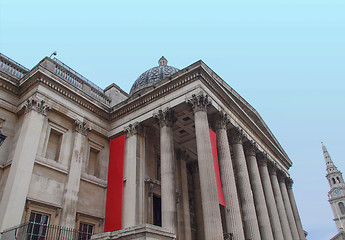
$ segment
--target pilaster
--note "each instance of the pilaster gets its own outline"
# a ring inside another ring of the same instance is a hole
[[[0,208],[0,232],[6,229],[20,224],[24,210],[25,205],[28,192],[37,151],[44,120],[47,110],[52,108],[44,102],[46,101],[40,99],[36,96],[32,96],[24,103],[25,113],[24,119],[20,131],[17,143],[15,148],[10,170],[3,193]]]
[[[78,195],[80,187],[80,181],[82,170],[82,163],[85,159],[86,153],[85,144],[86,146],[86,137],[87,133],[91,130],[91,127],[86,123],[77,119],[75,120],[74,135],[74,139],[72,155],[67,182],[65,188],[63,199],[62,210],[61,225],[65,227],[71,228],[75,228],[77,207],[78,201]]]

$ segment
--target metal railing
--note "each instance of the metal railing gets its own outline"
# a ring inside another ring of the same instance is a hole
[[[0,238],[2,240],[86,240],[91,239],[92,234],[88,233],[81,232],[77,230],[70,228],[66,228],[59,226],[42,224],[38,223],[29,222],[6,230],[1,233]]]

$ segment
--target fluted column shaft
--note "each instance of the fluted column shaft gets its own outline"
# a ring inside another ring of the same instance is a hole
[[[173,132],[172,127],[175,120],[174,112],[170,109],[163,110],[165,111],[160,110],[158,114],[155,115],[155,117],[158,121],[160,128],[160,134],[161,168],[161,194],[162,204],[161,202],[162,210],[162,227],[167,229],[176,234],[177,233],[176,204],[176,194],[175,173],[175,169],[173,139]]]
[[[198,162],[200,175],[200,181],[202,201],[202,205],[204,220],[204,227],[205,239],[223,240],[223,234],[221,218],[219,204],[216,180],[213,162],[212,159],[213,159],[211,143],[209,132],[209,127],[207,115],[207,109],[210,104],[208,97],[202,94],[196,96],[194,95],[190,102],[194,113],[196,138]]]
[[[284,240],[282,229],[275,200],[271,182],[267,166],[267,161],[266,157],[260,154],[258,155],[259,165],[259,170],[262,183],[266,201],[271,224],[274,237],[275,240]]]
[[[292,186],[293,182],[291,178],[287,180],[287,188],[290,201],[294,217],[297,227],[300,239],[303,240],[307,239],[306,238],[304,232],[299,214],[297,207],[297,206],[293,192]]]
[[[287,215],[288,220],[291,232],[294,240],[300,240],[297,228],[293,214],[289,198],[285,181],[286,176],[280,176],[279,178],[279,182],[283,200],[285,208]]]
[[[233,234],[233,240],[241,240],[245,239],[244,234],[239,203],[236,184],[234,174],[231,156],[227,134],[226,129],[227,119],[226,115],[221,113],[218,117],[218,121],[216,123],[217,147],[219,160],[221,180],[224,194],[225,206],[226,211],[225,212],[227,232]]]
[[[199,170],[198,166],[196,162],[195,161],[192,165],[192,175],[193,187],[194,205],[195,215],[197,230],[197,239],[200,240],[205,240],[204,227],[203,214],[202,207],[201,192],[200,181]]]
[[[270,169],[270,177],[274,194],[278,212],[280,221],[281,223],[283,234],[285,240],[291,240],[293,239],[287,217],[282,197],[281,192],[279,185],[275,166],[270,166],[269,171]]]
[[[261,181],[258,167],[257,163],[256,154],[254,146],[251,143],[247,142],[245,144],[245,152],[248,168],[251,186],[253,193],[255,203],[255,207],[258,220],[261,237],[263,239],[273,239],[273,235],[272,231],[269,217],[266,203],[263,189]]]
[[[256,214],[253,196],[250,184],[249,176],[246,162],[242,143],[243,137],[235,128],[230,131],[231,142],[233,150],[234,157],[234,161],[237,175],[237,186],[240,186],[239,191],[240,200],[242,205],[242,217],[244,224],[245,235],[246,239],[251,239],[256,240],[261,239],[259,227]]]

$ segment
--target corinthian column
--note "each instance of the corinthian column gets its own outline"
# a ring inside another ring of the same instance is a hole
[[[300,217],[298,211],[292,188],[293,182],[294,181],[290,178],[288,179],[287,180],[287,187],[289,198],[290,200],[293,213],[297,227],[300,239],[303,240],[305,240],[306,239],[302,225]]]
[[[156,114],[154,116],[157,120],[160,127],[161,168],[161,179],[162,219],[162,227],[167,229],[176,234],[177,233],[176,200],[175,168],[174,156],[173,135],[173,131],[172,127],[176,119],[174,112],[168,108],[164,110],[161,110]]]
[[[207,95],[201,93],[198,95],[193,95],[191,99],[188,102],[192,107],[194,114],[198,161],[200,176],[200,181],[202,201],[202,205],[204,220],[204,225],[205,239],[223,240],[223,233],[220,213],[218,196],[215,173],[214,169],[211,142],[209,132],[209,127],[207,115],[207,110],[211,103],[210,102]]]
[[[249,176],[242,143],[243,137],[240,132],[236,129],[232,129],[230,132],[231,142],[233,150],[235,167],[237,176],[237,186],[242,186],[237,190],[239,190],[239,194],[242,205],[242,217],[244,224],[245,235],[246,239],[261,239],[260,234],[255,208],[254,201],[250,184]]]
[[[64,192],[62,208],[62,220],[61,224],[63,227],[74,228],[76,221],[76,216],[78,199],[78,195],[80,187],[80,181],[82,169],[82,163],[85,156],[86,134],[91,129],[89,125],[79,120],[75,120],[75,127],[73,148],[68,177]]]
[[[289,198],[285,181],[286,180],[286,176],[283,174],[279,174],[279,182],[283,200],[285,208],[287,215],[288,220],[292,235],[294,240],[300,240],[297,228],[293,214]]]
[[[269,165],[269,169],[270,177],[274,194],[278,212],[282,228],[283,234],[285,240],[293,240],[292,235],[290,229],[289,224],[286,213],[280,189],[277,177],[277,171],[276,167],[272,164]]]
[[[245,142],[245,153],[248,166],[249,175],[250,177],[250,181],[254,197],[255,205],[258,221],[262,239],[273,239],[273,235],[269,217],[266,203],[263,189],[261,181],[256,157],[256,153],[254,145],[249,142]]]
[[[3,193],[0,206],[0,232],[8,228],[20,225],[25,205],[35,160],[46,112],[50,107],[43,101],[34,96],[29,98],[25,103],[23,107],[25,110],[25,114],[16,145],[9,173]]]
[[[197,239],[200,240],[205,240],[204,228],[203,213],[202,209],[201,192],[200,182],[199,169],[197,163],[198,162],[193,162],[191,165],[193,183],[193,187],[194,205],[195,217],[197,229],[196,228],[197,235]]]
[[[126,140],[125,149],[124,172],[124,177],[126,181],[124,185],[123,196],[123,204],[122,227],[124,228],[136,225],[144,222],[139,219],[143,214],[143,210],[142,208],[144,204],[143,201],[142,193],[144,186],[143,187],[144,176],[142,176],[141,171],[144,166],[139,165],[144,160],[140,158],[140,152],[141,142],[139,136],[143,134],[143,127],[137,122],[129,125],[125,129]]]
[[[277,206],[275,200],[271,182],[267,166],[267,157],[263,154],[258,154],[257,156],[258,158],[259,170],[262,183],[264,191],[266,201],[269,215],[273,233],[274,237],[275,240],[284,240],[283,234],[282,230],[278,213]]]
[[[228,122],[227,115],[222,112],[217,116],[216,126],[217,146],[220,169],[221,180],[224,193],[225,207],[226,211],[225,212],[227,231],[229,233],[233,233],[233,240],[241,240],[245,239],[244,234],[239,203],[236,184],[234,174],[229,144],[227,136],[227,132],[226,127]]]

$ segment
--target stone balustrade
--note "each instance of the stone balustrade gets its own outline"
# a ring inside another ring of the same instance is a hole
[[[22,78],[29,70],[18,63],[12,60],[4,55],[0,53],[0,71],[4,72],[8,74],[14,78],[18,80]]]

